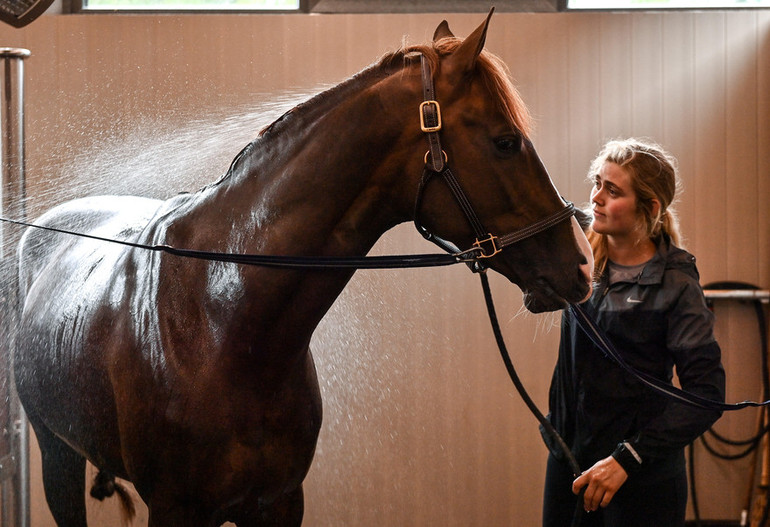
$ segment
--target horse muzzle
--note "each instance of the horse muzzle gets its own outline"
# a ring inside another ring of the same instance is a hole
[[[530,282],[530,287],[522,288],[524,295],[524,304],[527,309],[534,313],[553,311],[565,308],[569,303],[582,303],[590,298],[592,291],[592,276],[594,265],[593,254],[589,243],[578,221],[573,217],[571,221],[573,235],[578,249],[582,257],[575,270],[567,273],[568,280],[557,285],[556,281],[544,274],[540,274]]]

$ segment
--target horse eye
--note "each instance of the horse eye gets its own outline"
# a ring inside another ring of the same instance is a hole
[[[507,155],[511,155],[517,153],[521,150],[522,143],[520,138],[515,136],[503,136],[494,139],[494,143],[496,148],[499,153]]]

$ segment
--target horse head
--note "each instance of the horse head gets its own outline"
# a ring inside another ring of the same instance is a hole
[[[436,29],[432,47],[420,51],[431,65],[441,120],[439,139],[443,153],[439,162],[449,166],[475,214],[493,237],[521,231],[565,208],[565,203],[555,188],[529,137],[528,114],[501,60],[483,49],[491,12],[485,21],[465,40],[456,39],[445,21]],[[567,304],[584,300],[590,292],[593,263],[590,247],[574,216],[564,220],[489,257],[485,263],[519,286],[524,291],[526,308],[534,312],[556,310]],[[462,249],[467,249],[480,240],[469,224],[468,215],[462,213],[451,190],[452,184],[442,184],[442,177],[436,176],[423,184],[415,213],[426,230]]]

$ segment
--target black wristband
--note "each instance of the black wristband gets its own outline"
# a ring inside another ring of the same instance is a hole
[[[627,442],[620,442],[611,456],[621,465],[628,475],[630,475],[638,471],[642,465],[642,459],[633,447]]]

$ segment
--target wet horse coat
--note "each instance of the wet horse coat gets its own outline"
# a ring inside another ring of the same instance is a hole
[[[85,527],[84,468],[86,458],[102,470],[133,482],[150,511],[149,526],[207,526],[232,521],[241,526],[300,525],[303,512],[302,482],[310,467],[321,422],[321,400],[309,344],[314,329],[353,274],[348,270],[286,270],[195,260],[32,229],[23,238],[21,284],[26,297],[14,363],[19,394],[40,442],[47,501],[59,526]],[[422,95],[418,51],[431,62],[443,123],[441,144],[482,221],[494,233],[512,232],[564,207],[527,136],[525,112],[498,60],[482,50],[489,18],[463,42],[441,25],[432,44],[398,51],[337,87],[310,100],[274,123],[238,155],[223,179],[197,192],[161,201],[132,197],[87,198],[62,205],[41,217],[39,224],[83,231],[100,236],[209,251],[278,255],[359,256],[366,254],[382,233],[396,224],[411,220],[427,147],[417,114]],[[584,298],[589,290],[590,266],[583,236],[564,222],[490,258],[487,264],[521,287],[532,310],[554,309]],[[444,185],[431,181],[421,200],[420,218],[426,228],[459,247],[468,248],[475,238]]]

